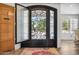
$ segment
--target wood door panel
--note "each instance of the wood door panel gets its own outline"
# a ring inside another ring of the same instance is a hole
[[[0,3],[0,12],[1,10],[0,14],[3,15],[8,15],[8,11],[11,10],[9,11],[13,11],[14,8],[8,5],[5,5]]]
[[[13,33],[14,31],[14,25],[8,24],[9,25],[5,24],[1,24],[1,32],[4,33]]]
[[[7,37],[7,33],[1,33],[1,40],[0,41],[3,41],[8,40]]]
[[[8,10],[9,11],[12,11],[14,14],[14,7],[7,5],[0,3],[0,12],[1,10],[0,14],[3,15],[1,14],[6,15],[7,15]]]
[[[13,15],[15,14],[10,15],[12,16],[4,15],[0,15],[0,23],[5,23],[8,24],[6,23],[10,24],[14,24],[14,16]]]
[[[14,18],[15,20],[14,15],[15,17],[14,12],[14,7],[13,7],[6,5],[0,3],[0,37],[1,35],[0,40],[0,52],[8,51],[9,50],[13,50],[14,48]]]
[[[9,25],[9,29],[8,27],[9,33],[14,33],[14,25]]]
[[[9,40],[14,39],[14,34],[10,33],[8,33],[8,36]]]
[[[7,28],[8,30],[7,25],[8,24],[3,24],[2,22],[1,27],[1,32],[3,33],[7,33]]]
[[[1,48],[0,52],[3,52],[8,50],[7,46],[7,42],[5,41],[1,41],[1,46],[0,50]]]
[[[0,24],[2,24],[2,15],[0,15]]]
[[[3,15],[7,15],[8,13],[8,9],[6,8],[0,7],[0,14]]]
[[[8,8],[2,8],[2,14],[4,15],[8,15]]]
[[[12,38],[10,41],[9,39],[9,49],[7,50],[14,50],[14,44],[11,43],[15,43],[14,42]]]
[[[0,5],[0,15],[2,15],[2,7]]]
[[[13,21],[14,17],[15,16],[13,16],[1,15],[0,18],[1,23],[5,23],[8,24],[6,23],[13,24],[14,24],[14,19]]]
[[[1,18],[1,23],[5,24],[3,23],[7,24],[8,22],[7,18],[9,17],[6,15],[2,15]]]
[[[0,40],[1,41],[9,40],[14,39],[14,32],[13,34],[11,33],[2,33],[1,35],[1,39],[3,40]]]
[[[12,26],[14,23],[14,19],[13,21],[14,17],[15,16],[9,16],[10,21],[9,19],[9,21]]]

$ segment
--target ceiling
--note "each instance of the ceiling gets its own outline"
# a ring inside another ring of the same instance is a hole
[[[51,6],[56,4],[60,4],[60,7],[58,6],[60,9],[60,13],[63,14],[79,14],[79,3],[60,3],[62,4],[58,3],[54,3],[46,4],[45,2],[45,5],[50,5]],[[22,3],[22,5],[26,6],[33,5],[35,4],[27,3]],[[15,3],[5,3],[3,4],[9,5],[14,7],[15,5]],[[38,5],[36,4],[40,5],[40,3],[36,3],[35,5]],[[44,5],[43,3],[42,5]]]

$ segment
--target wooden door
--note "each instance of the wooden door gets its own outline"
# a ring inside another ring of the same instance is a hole
[[[0,4],[0,52],[9,51],[10,50],[14,50],[14,8],[10,6],[2,4]]]

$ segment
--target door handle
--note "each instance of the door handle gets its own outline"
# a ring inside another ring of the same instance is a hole
[[[11,20],[8,18],[4,18],[4,20]]]

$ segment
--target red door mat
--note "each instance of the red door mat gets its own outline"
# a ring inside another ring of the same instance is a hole
[[[21,54],[22,55],[58,55],[59,54],[57,50],[52,48],[50,49],[51,48],[46,49],[42,48],[25,48]]]
[[[52,53],[47,50],[34,50],[36,51],[32,51],[32,55],[52,55]],[[53,53],[53,55],[54,55],[54,54]]]

